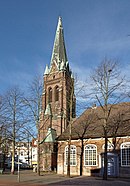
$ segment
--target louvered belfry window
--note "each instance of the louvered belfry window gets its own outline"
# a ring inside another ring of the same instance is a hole
[[[52,102],[52,90],[51,86],[48,90],[48,101],[49,103]]]
[[[59,101],[59,87],[57,85],[55,88],[55,101]]]

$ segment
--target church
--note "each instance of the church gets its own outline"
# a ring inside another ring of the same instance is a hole
[[[56,169],[57,165],[57,143],[56,138],[62,134],[65,130],[69,124],[72,119],[76,116],[75,110],[76,100],[74,94],[74,79],[72,73],[70,69],[69,64],[67,57],[65,45],[63,29],[61,17],[59,17],[56,33],[55,38],[52,54],[50,65],[50,66],[47,65],[45,69],[44,76],[44,88],[42,96],[42,108],[40,127],[41,128],[40,133],[40,141],[41,143],[40,154],[41,165],[44,166],[40,169],[47,170],[49,169],[52,170]]]
[[[76,100],[74,92],[74,79],[68,60],[65,45],[64,35],[61,16],[59,17],[55,37],[50,65],[46,65],[44,76],[44,87],[42,95],[42,109],[40,117],[40,133],[39,137],[40,145],[40,171],[57,171],[57,173],[67,175],[68,169],[68,157],[70,164],[70,175],[84,175],[89,176],[93,175],[102,176],[104,168],[104,143],[105,143],[102,123],[103,121],[98,118],[102,115],[102,111],[101,107],[93,107],[86,110],[76,119]],[[108,131],[108,146],[107,148],[108,166],[107,170],[108,176],[130,176],[130,123],[129,119],[130,113],[130,103],[121,103],[119,104],[113,105],[110,120],[110,127]],[[70,148],[70,158],[69,155],[69,146]],[[119,122],[114,123],[115,121]]]

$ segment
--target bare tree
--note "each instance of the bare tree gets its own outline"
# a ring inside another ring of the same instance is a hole
[[[0,136],[2,136],[3,129],[4,127],[4,122],[5,124],[4,120],[5,120],[3,112],[3,106],[4,108],[3,103],[3,98],[0,94]]]
[[[126,135],[126,131],[129,131],[130,129],[130,103],[128,102],[123,102],[125,103],[121,103],[113,106],[111,113],[111,115],[109,119],[109,123],[108,127],[109,135],[112,136],[113,140],[112,139],[113,146],[113,150],[115,153],[118,143],[119,145],[120,138],[116,138],[119,137],[119,133],[122,136]]]
[[[93,72],[91,77],[94,84],[93,85],[93,93],[96,99],[96,100],[101,107],[103,115],[100,117],[103,121],[103,125],[102,125],[104,133],[105,142],[104,159],[104,168],[103,179],[107,180],[107,152],[108,132],[108,123],[109,119],[113,104],[121,102],[123,99],[125,94],[123,93],[125,90],[125,78],[123,77],[121,77],[121,72],[119,71],[118,62],[117,60],[110,60],[106,58],[105,58],[99,66]]]
[[[12,162],[11,173],[14,174],[14,170],[15,154],[15,144],[16,140],[20,140],[21,136],[23,137],[23,133],[22,133],[24,126],[27,122],[27,121],[24,114],[25,112],[24,106],[22,102],[23,98],[23,94],[19,88],[19,87],[14,86],[16,87],[14,87],[8,91],[4,97],[4,104],[5,108],[4,109],[6,121],[6,133],[8,136],[8,138],[11,142],[12,140]]]
[[[82,112],[88,108],[88,102],[85,100],[90,100],[90,97],[88,91],[88,85],[86,81],[84,81],[80,80],[80,79],[76,73],[74,76],[74,86],[75,84],[74,89],[76,100],[76,116],[79,116]]]
[[[72,133],[71,135],[72,129],[72,125],[73,119],[75,116],[75,107],[74,92],[74,78],[72,78],[70,82],[71,84],[68,96],[67,102],[67,106],[69,110],[69,121],[67,121],[69,124],[69,132],[68,147],[68,157],[67,172],[67,176],[70,177],[70,161],[71,145],[71,137]],[[69,96],[70,94],[70,98]]]
[[[0,150],[2,151],[3,157],[3,164],[2,162],[3,166],[3,169],[5,169],[5,159],[7,151],[7,146],[8,142],[7,144],[6,129],[6,119],[4,113],[4,105],[3,96],[0,95]]]
[[[75,136],[76,134],[78,138],[81,142],[81,147],[80,145],[81,150],[80,159],[80,176],[82,176],[83,168],[83,157],[84,153],[83,155],[84,151],[84,139],[87,138],[88,134],[89,130],[90,132],[91,127],[90,127],[93,122],[94,122],[96,114],[95,116],[94,111],[94,109],[87,109],[87,112],[84,112],[87,114],[84,114],[79,118],[76,120],[76,124],[75,126],[75,121],[72,127],[72,134],[73,132]],[[93,129],[94,131],[94,128]]]
[[[82,113],[81,112],[81,110],[84,110],[85,109],[85,105],[83,104],[81,100],[82,100],[83,95],[85,95],[85,88],[86,84],[82,82],[82,84],[79,79],[76,74],[75,77],[76,78],[72,78],[70,83],[71,83],[70,91],[67,98],[67,102],[68,106],[67,109],[69,109],[70,117],[68,122],[69,124],[69,131],[68,148],[68,154],[67,171],[67,175],[68,177],[72,176],[70,174],[70,162],[71,146],[71,141],[72,133],[74,129],[72,125],[73,123],[73,121],[76,117],[76,113],[75,109],[80,110],[80,112],[78,114]],[[81,166],[80,173],[82,176],[82,168]],[[84,135],[83,133],[82,136],[83,135],[82,137],[80,136],[81,139]],[[82,158],[83,154],[82,153],[81,158],[82,159]],[[82,160],[81,159],[81,165],[82,164]],[[77,103],[77,107],[75,104]],[[83,127],[85,127],[88,125],[86,124],[87,125]],[[77,129],[75,132],[77,131],[78,133]],[[74,107],[76,106],[76,108]],[[85,128],[83,129],[85,130]],[[83,131],[85,132],[87,131]],[[83,153],[83,151],[81,152]],[[82,147],[83,149],[83,146]]]
[[[28,114],[31,120],[31,129],[35,128],[37,129],[36,131],[38,132],[36,132],[38,144],[37,142],[37,155],[38,153],[37,160],[37,172],[39,176],[40,174],[40,169],[39,165],[40,157],[40,141],[39,143],[40,136],[39,138],[40,132],[40,116],[42,100],[41,101],[42,96],[42,92],[43,86],[42,78],[40,76],[36,76],[30,84],[28,90],[28,95],[25,99],[24,97],[24,103],[28,109]],[[33,133],[29,134],[32,135],[32,134]]]

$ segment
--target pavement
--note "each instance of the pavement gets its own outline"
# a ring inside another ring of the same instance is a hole
[[[39,186],[60,185],[78,185],[83,186],[81,185],[92,186],[130,186],[130,177],[128,178],[108,178],[108,180],[102,180],[102,178],[100,177],[95,177],[79,176],[69,177],[62,175],[58,175],[55,173],[46,173],[41,176],[39,176],[35,173],[32,172],[32,170],[23,170],[21,171],[20,172],[20,178],[18,181],[18,177],[17,172],[13,175],[12,175],[8,172],[3,173],[5,174],[0,175],[0,186]]]

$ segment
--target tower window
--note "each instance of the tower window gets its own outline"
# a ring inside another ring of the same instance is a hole
[[[52,88],[50,86],[48,93],[48,101],[49,103],[52,102]]]
[[[59,101],[59,87],[57,85],[55,88],[55,101]]]

